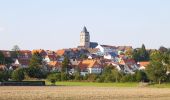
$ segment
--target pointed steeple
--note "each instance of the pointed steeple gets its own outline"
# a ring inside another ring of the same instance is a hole
[[[86,27],[84,25],[83,31],[81,31],[87,33],[88,32]]]

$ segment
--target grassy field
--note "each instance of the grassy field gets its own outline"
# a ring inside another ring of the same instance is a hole
[[[59,86],[87,86],[102,87],[137,87],[139,83],[104,83],[90,82],[56,82],[56,85]],[[50,84],[49,82],[48,84]]]
[[[104,83],[90,82],[56,82],[56,84],[54,85],[59,86],[87,86],[102,87],[143,87],[158,88],[170,88],[170,83],[165,83],[158,85],[160,84],[154,84],[145,86],[143,85],[140,84],[142,83],[132,82],[127,83],[129,82],[125,83]],[[46,82],[47,85],[51,85],[51,83],[50,82]]]

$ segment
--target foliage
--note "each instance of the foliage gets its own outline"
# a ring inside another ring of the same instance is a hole
[[[32,57],[29,64],[29,68],[27,68],[27,72],[26,70],[28,76],[32,78],[45,78],[47,75],[47,73],[43,67],[42,62],[42,57],[38,54],[40,53],[35,53]]]
[[[149,61],[149,55],[148,50],[147,52],[144,44],[141,45],[143,46],[139,49],[134,49],[133,54],[132,52],[133,56],[132,54],[133,57],[136,62],[141,61]]]
[[[125,55],[130,58],[132,58],[133,52],[133,50],[129,48],[129,49],[125,51]]]
[[[147,77],[146,73],[144,71],[140,70],[135,73],[136,77],[136,81],[139,82],[146,82],[148,80]]]
[[[102,73],[97,80],[99,82],[120,82],[121,78],[122,78],[123,74],[117,70],[114,66],[111,65],[109,66],[104,67],[104,69]]]
[[[25,77],[24,70],[23,68],[17,68],[17,69],[13,71],[12,75],[12,79],[16,81],[20,81],[24,80]]]
[[[168,49],[166,47],[162,46],[159,48],[159,51],[162,53],[168,52]]]
[[[91,82],[95,82],[98,77],[98,75],[96,74],[89,74],[87,75],[88,77],[87,81]]]
[[[49,74],[47,77],[47,78],[51,83],[55,84],[58,79],[57,74],[53,73],[54,74]]]
[[[2,52],[0,50],[0,64],[4,64],[5,62],[5,58]]]
[[[66,72],[66,74],[69,67],[69,64],[70,62],[68,57],[66,57],[68,56],[64,57],[64,61],[62,63],[62,67],[61,72],[65,72],[64,73]]]
[[[151,59],[150,64],[146,67],[146,71],[148,76],[151,81],[161,84],[161,82],[162,82],[166,81],[167,77],[166,71],[167,73],[167,67],[164,63],[164,58],[162,53],[158,51],[156,51],[151,54]]]
[[[123,82],[136,82],[136,78],[135,74],[125,74],[121,79],[120,81]]]
[[[65,81],[68,80],[68,74],[65,72],[61,72],[61,81]]]
[[[18,45],[14,45],[12,49],[11,56],[15,58],[19,58],[18,57],[20,53],[20,51],[19,53],[20,49]]]
[[[8,81],[10,74],[9,75],[8,71],[0,71],[0,82],[4,81]]]
[[[80,68],[78,67],[76,67],[75,70],[76,71],[74,75],[75,76],[75,80],[81,80],[82,78],[81,74],[80,73]]]

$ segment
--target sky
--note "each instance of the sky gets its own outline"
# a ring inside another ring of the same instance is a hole
[[[116,46],[121,45],[133,46],[134,48],[139,47],[143,44],[145,44],[146,48],[158,48],[161,46],[170,47],[170,0],[0,0],[0,50],[11,50],[14,45],[18,45],[22,49],[26,49],[30,50],[35,49],[42,49],[55,50],[65,48],[71,48],[79,46],[79,40],[80,33],[85,25],[91,36],[91,41],[97,42],[100,44],[112,45]]]

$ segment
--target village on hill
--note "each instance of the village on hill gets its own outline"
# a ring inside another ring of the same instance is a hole
[[[146,77],[145,72],[143,75],[143,71],[147,68],[150,63],[150,55],[153,53],[158,51],[163,52],[168,51],[168,49],[164,47],[160,47],[160,49],[159,50],[153,49],[146,49],[144,43],[141,48],[132,48],[132,46],[124,46],[102,45],[96,42],[91,42],[90,39],[90,34],[86,28],[85,26],[82,31],[80,33],[80,42],[77,48],[72,48],[56,50],[56,51],[40,49],[34,50],[20,50],[20,49],[17,45],[11,50],[0,50],[0,70],[3,71],[14,71],[18,69],[27,69],[26,71],[29,77],[38,78],[46,78],[48,74],[47,73],[63,73],[62,72],[66,73],[65,77],[76,77],[78,71],[78,77],[85,77],[89,75],[101,75],[106,72],[107,73],[113,73],[109,71],[114,70],[118,71],[118,73],[122,73],[122,74],[121,78],[123,75],[132,75],[137,73],[135,72],[140,72],[141,77],[140,81],[145,81],[149,80]],[[113,78],[107,80],[118,81],[117,78],[111,79]],[[38,70],[36,69],[36,65],[37,66],[42,67]],[[44,74],[46,72],[45,77]],[[62,78],[62,74],[60,74],[61,76]],[[61,78],[58,80],[62,80]],[[35,62],[38,61],[38,63]]]
[[[56,71],[60,72],[61,70],[62,65],[61,65],[64,59],[64,57],[68,57],[70,61],[70,67],[69,72],[74,74],[74,70],[76,66],[80,68],[81,72],[82,75],[96,73],[94,74],[98,74],[101,73],[104,68],[104,66],[108,65],[112,65],[116,67],[119,71],[121,71],[125,73],[134,73],[134,71],[139,70],[143,70],[149,63],[148,61],[136,62],[134,58],[132,56],[132,50],[133,50],[132,46],[117,46],[105,45],[101,45],[96,42],[90,42],[90,35],[86,28],[87,27],[84,27],[80,35],[80,45],[76,48],[63,49],[54,51],[48,50],[38,49],[40,50],[31,50],[33,51],[27,50],[18,50],[18,54],[15,58],[12,54],[16,51],[1,50],[1,51],[6,59],[7,60],[11,58],[11,64],[5,65],[5,62],[0,61],[0,70],[14,70],[19,67],[21,67],[25,68],[29,66],[29,62],[33,54],[37,52],[40,54],[47,66],[46,66],[49,71]]]

